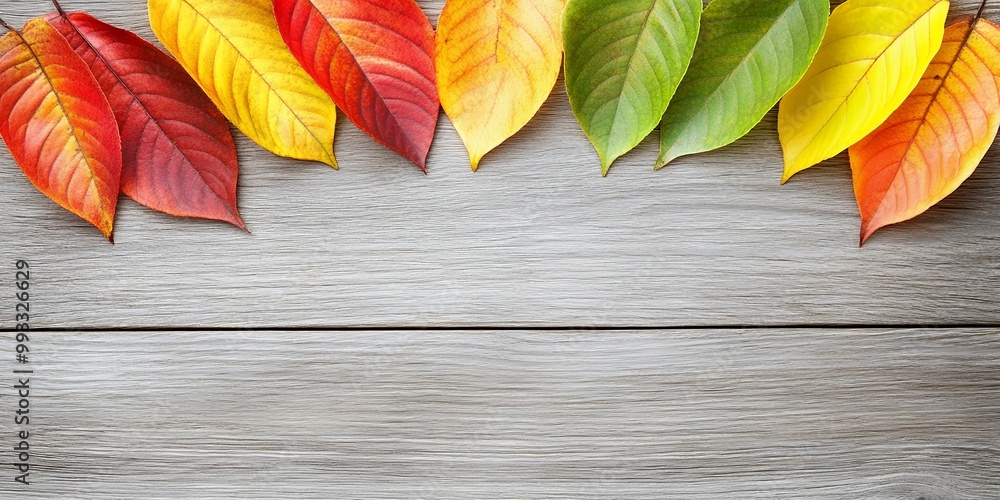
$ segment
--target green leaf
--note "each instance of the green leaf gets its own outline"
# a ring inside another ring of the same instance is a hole
[[[690,62],[698,34],[702,5],[700,0],[569,0],[564,14],[562,27],[566,52],[565,72],[568,95],[575,114],[584,132],[597,149],[606,176],[613,161],[637,146],[659,123]]]
[[[661,126],[661,150],[656,166],[657,170],[680,156],[708,151],[728,145],[747,134],[802,77],[819,49],[826,29],[830,11],[830,0],[715,0],[703,11],[701,31],[690,68],[665,114]]]

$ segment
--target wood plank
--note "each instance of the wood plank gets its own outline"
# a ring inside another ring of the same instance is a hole
[[[240,203],[253,236],[218,223],[177,220],[122,201],[116,245],[111,247],[91,228],[38,194],[4,152],[0,152],[0,197],[7,204],[0,217],[0,263],[26,258],[34,267],[37,327],[65,328],[212,327],[484,326],[503,325],[544,326],[609,325],[615,326],[1000,324],[1000,253],[996,252],[1000,234],[1000,155],[991,152],[982,167],[954,196],[918,220],[879,233],[864,250],[857,249],[858,221],[849,172],[843,155],[779,188],[781,163],[773,113],[746,139],[721,151],[681,160],[663,172],[650,171],[657,152],[654,136],[617,165],[609,178],[601,178],[597,158],[573,119],[561,83],[536,120],[487,159],[478,175],[471,172],[459,138],[444,116],[430,159],[430,175],[425,176],[342,120],[336,145],[343,170],[272,157],[237,133],[242,165]],[[143,1],[65,0],[66,9],[84,9],[151,39]],[[52,9],[45,0],[6,2],[3,15],[14,24]],[[953,14],[975,12],[977,0],[953,1]],[[441,0],[421,2],[435,20]],[[12,308],[10,294],[0,292],[0,308]],[[1000,20],[1000,6],[989,5],[987,15]]]
[[[870,498],[943,499],[1000,497],[1000,330],[753,330],[502,332],[348,332],[34,333],[32,340],[31,416],[32,492],[46,497],[141,498],[398,498]],[[4,468],[0,497],[28,491],[12,482],[12,469]],[[2,446],[10,453],[11,423],[3,418]],[[10,358],[4,354],[0,368],[10,374]]]

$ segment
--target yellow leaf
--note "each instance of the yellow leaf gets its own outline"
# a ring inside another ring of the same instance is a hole
[[[517,132],[530,121],[547,99],[555,85],[561,64],[562,46],[560,22],[565,0],[448,0],[439,20],[436,63],[441,103],[468,149],[473,170],[477,169],[482,157]]]
[[[930,62],[941,46],[949,2],[945,0],[848,0],[833,11],[821,48],[805,76],[782,100],[779,110],[778,129],[785,160],[783,183],[796,173],[838,154],[871,133],[898,108],[917,85]]]
[[[194,78],[227,118],[249,137],[263,147],[281,156],[322,162],[337,168],[333,147],[336,108],[331,99],[300,66],[281,38],[269,0],[148,0],[151,28],[162,43]]]

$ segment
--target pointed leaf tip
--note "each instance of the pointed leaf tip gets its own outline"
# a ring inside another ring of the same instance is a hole
[[[243,217],[237,216],[232,224],[242,230],[248,233],[248,234],[252,234],[248,227],[242,218]]]
[[[859,248],[863,247],[869,238],[874,234],[874,230],[869,230],[869,227],[867,223],[863,223],[861,229],[860,233],[860,237]]]
[[[667,166],[680,156],[670,154],[666,154],[661,151],[661,153],[654,165],[654,171],[659,171]]]
[[[615,159],[607,160],[603,158],[601,159],[602,169],[602,176],[606,178],[609,174],[612,165]]]
[[[339,170],[340,168],[339,163],[336,159],[335,157],[330,157],[326,160],[324,160],[321,162],[329,166],[333,169],[335,170]]]
[[[784,185],[790,180],[793,175],[794,174],[790,174],[787,170],[783,173],[781,180],[780,181],[780,185]]]

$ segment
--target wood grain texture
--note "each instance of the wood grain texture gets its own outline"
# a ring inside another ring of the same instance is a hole
[[[253,236],[218,223],[172,219],[123,200],[114,247],[32,189],[5,151],[0,151],[0,264],[23,258],[31,263],[33,328],[249,328],[235,331],[33,332],[32,341],[33,482],[29,493],[0,476],[0,498],[402,498],[828,498],[947,499],[1000,498],[1000,329],[943,327],[960,323],[1000,324],[1000,153],[990,153],[973,178],[951,198],[918,220],[882,231],[862,251],[857,248],[858,218],[845,156],[802,174],[784,188],[773,113],[745,139],[721,151],[679,160],[658,174],[651,171],[658,149],[655,135],[601,179],[599,161],[572,117],[561,82],[537,119],[470,173],[461,140],[443,116],[425,177],[342,119],[335,148],[343,170],[273,157],[236,133],[241,162],[240,204]],[[705,326],[722,325],[925,324],[933,329],[738,329],[510,331],[287,331],[288,327],[397,326]],[[62,1],[67,10],[83,9],[152,40],[142,0]],[[15,24],[52,10],[44,0],[4,2],[2,17]],[[953,1],[953,15],[975,12],[978,1]],[[435,24],[443,1],[420,1]],[[11,422],[0,417],[0,445],[8,448]],[[13,311],[13,294],[0,291],[0,309]],[[0,412],[12,407],[10,388],[0,392]],[[0,371],[12,370],[10,351],[0,357]],[[989,5],[986,15],[1000,20],[1000,6]]]
[[[984,499],[1000,497],[1000,330],[809,330],[553,332],[345,332],[35,333],[33,337],[32,421],[33,493],[44,498],[790,498]],[[15,498],[16,484],[0,479],[0,497]],[[12,365],[4,355],[0,367],[9,375]],[[3,446],[8,445],[8,419],[4,418]]]
[[[442,119],[425,177],[342,119],[335,148],[343,170],[276,158],[237,134],[241,162],[240,205],[253,236],[218,223],[172,219],[123,200],[113,248],[86,226],[35,192],[5,152],[0,152],[0,263],[24,258],[33,264],[34,326],[53,328],[223,327],[470,326],[619,326],[993,324],[1000,322],[1000,203],[1000,153],[993,150],[971,180],[943,204],[917,220],[881,232],[861,251],[857,247],[859,221],[845,155],[780,187],[781,159],[773,112],[746,139],[714,153],[682,159],[659,173],[651,171],[657,155],[655,134],[603,179],[596,154],[574,121],[561,82],[535,121],[487,158],[478,174],[469,171],[463,146],[447,119]],[[152,40],[142,0],[104,1],[65,0],[67,10],[83,9]],[[52,9],[45,0],[4,2],[4,17],[14,24]],[[953,15],[975,12],[978,0],[953,1]],[[435,24],[442,1],[421,1]],[[0,293],[0,308],[12,308],[12,296]],[[989,5],[986,15],[1000,20],[1000,5]]]

